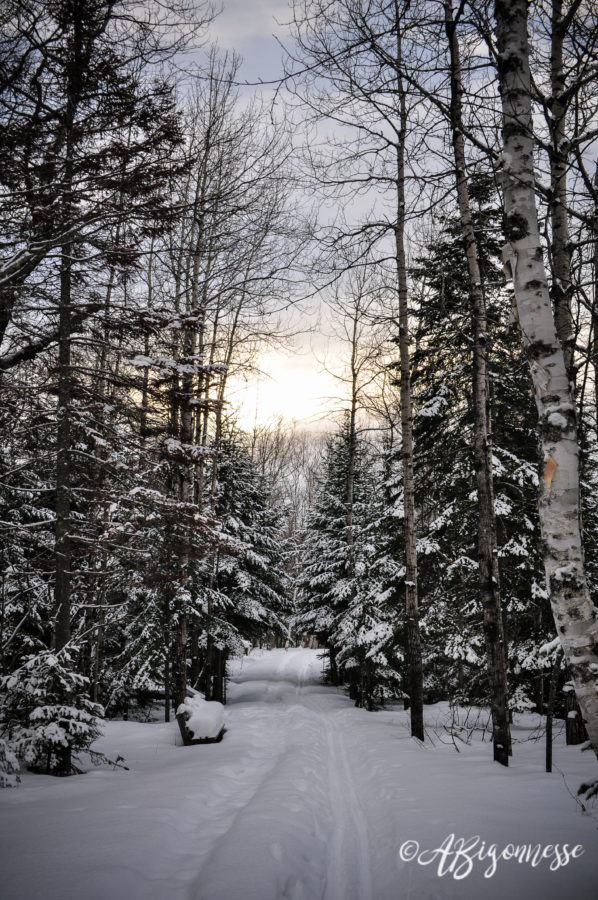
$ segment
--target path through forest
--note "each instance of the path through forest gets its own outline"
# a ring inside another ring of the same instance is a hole
[[[598,846],[596,809],[586,816],[569,792],[594,771],[595,761],[575,748],[556,747],[556,764],[565,774],[546,775],[542,769],[543,742],[528,739],[535,721],[531,716],[515,725],[515,760],[509,771],[491,762],[490,744],[478,737],[457,754],[445,728],[447,706],[427,707],[428,739],[424,747],[409,737],[408,716],[401,709],[371,713],[356,709],[340,690],[319,683],[323,664],[314,650],[260,651],[233,663],[225,737],[220,745],[179,748],[175,724],[109,721],[100,746],[107,754],[126,756],[129,772],[103,767],[66,780],[27,775],[20,789],[3,791],[0,800],[2,900],[325,900],[392,900],[437,898],[524,897],[537,893],[550,900],[575,890],[576,900],[595,897],[595,862]],[[536,865],[499,859],[494,876],[483,877],[492,860],[472,857],[482,844],[500,850],[510,844],[583,845],[584,854],[551,872],[553,854]],[[407,859],[418,841],[420,851],[440,848],[451,834],[477,844],[459,859],[473,870],[461,880],[438,872],[444,853],[428,854],[429,864]]]

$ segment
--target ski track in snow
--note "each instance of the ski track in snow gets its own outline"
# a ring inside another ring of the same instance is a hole
[[[442,743],[421,745],[409,738],[408,715],[398,709],[373,714],[355,708],[339,689],[320,684],[322,666],[316,650],[260,651],[233,663],[226,718],[227,732],[221,744],[184,748],[177,745],[177,724],[107,723],[107,736],[98,745],[114,759],[119,752],[128,759],[129,773],[101,769],[65,780],[25,775],[22,788],[0,792],[0,900],[480,900],[542,896],[544,900],[561,900],[574,885],[576,900],[592,900],[596,895],[592,857],[598,853],[597,815],[584,817],[559,777],[544,775],[542,743],[516,744],[513,766],[507,771],[491,763],[487,743],[465,748],[458,754]],[[439,876],[433,867],[399,861],[398,848],[407,839],[420,841],[422,849],[437,847],[450,832],[466,838],[478,833],[486,842],[583,843],[586,855],[557,872],[504,863],[495,877],[484,880],[482,865],[464,881]],[[566,768],[569,788],[592,776],[592,760],[574,748],[556,747],[557,763]],[[434,714],[442,723],[443,706],[426,711],[434,735]]]
[[[344,735],[334,721],[321,714],[322,723],[327,735],[330,796],[330,805],[337,813],[331,841],[330,860],[324,900],[373,900],[368,833],[363,811],[352,783],[353,776],[347,760]]]
[[[354,776],[349,765],[345,744],[346,736],[334,713],[322,712],[319,693],[310,694],[310,673],[313,669],[313,658],[308,656],[298,669],[295,654],[286,652],[274,674],[277,680],[266,686],[264,697],[268,703],[274,697],[285,706],[275,714],[286,718],[288,731],[289,719],[301,720],[304,737],[315,743],[320,742],[320,775],[325,774],[325,779],[328,809],[334,813],[329,824],[331,829],[326,839],[325,874],[321,896],[322,900],[374,900],[370,868],[368,835],[363,812],[352,782]],[[298,900],[305,895],[303,884],[299,880],[293,886],[289,895]],[[253,799],[259,795],[255,790],[245,805],[246,809],[250,807]],[[266,777],[272,781],[277,774],[275,766]],[[300,779],[294,784],[303,792],[304,785]],[[311,728],[305,733],[308,722]],[[198,883],[202,880],[200,872]]]

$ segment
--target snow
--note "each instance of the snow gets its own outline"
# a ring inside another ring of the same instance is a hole
[[[180,455],[184,455],[190,460],[195,461],[199,461],[204,457],[209,457],[212,452],[209,448],[195,444],[182,443],[174,438],[167,438],[164,442],[164,447],[167,453],[173,456]]]
[[[547,420],[549,424],[553,426],[558,428],[565,429],[569,426],[568,420],[560,413],[556,412],[553,412],[548,415]]]
[[[538,716],[515,716],[513,763],[507,770],[492,762],[488,734],[482,739],[486,714],[478,714],[471,744],[464,742],[472,721],[444,704],[426,707],[427,736],[424,745],[410,737],[407,713],[399,708],[373,713],[355,708],[341,690],[317,683],[323,666],[317,650],[257,651],[234,662],[225,719],[227,731],[221,744],[182,747],[176,723],[106,722],[106,735],[94,745],[113,759],[123,756],[130,771],[103,766],[80,776],[60,779],[24,773],[21,787],[0,792],[0,847],[3,897],[14,900],[274,900],[430,900],[541,896],[553,900],[574,893],[577,900],[595,898],[595,860],[598,849],[596,806],[584,815],[575,795],[578,785],[595,777],[596,761],[593,755],[565,745],[561,733],[554,744],[555,774],[544,773],[544,744],[537,736]],[[508,845],[520,848],[521,863]],[[537,844],[546,856],[538,861]],[[453,737],[446,728],[454,720]]]
[[[205,739],[216,738],[224,726],[224,707],[221,703],[214,701],[207,701],[197,693],[193,696],[188,698],[177,708],[177,715],[184,714],[186,718],[186,725],[188,730],[192,735],[193,739]]]
[[[495,514],[498,516],[507,516],[511,515],[513,510],[513,506],[509,499],[503,495],[497,495],[495,499]]]
[[[571,563],[567,565],[555,568],[553,572],[553,578],[557,581],[562,581],[566,580],[571,576],[575,574],[576,567],[575,563]]]

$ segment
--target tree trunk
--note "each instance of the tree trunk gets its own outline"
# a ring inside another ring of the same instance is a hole
[[[56,516],[55,535],[55,616],[53,645],[58,651],[70,641],[71,590],[71,467],[70,462],[72,385],[71,356],[72,308],[72,274],[74,243],[70,239],[62,244],[60,275],[58,355],[56,492],[55,505]],[[81,88],[82,9],[76,8],[73,12],[72,54],[67,65],[67,100],[63,127],[66,136],[64,150],[64,176],[61,200],[63,221],[70,224],[73,213],[73,132],[78,100]]]
[[[358,396],[357,360],[359,308],[360,299],[358,295],[353,313],[351,340],[351,360],[350,364],[351,378],[351,397],[348,427],[348,453],[345,492],[345,530],[347,549],[347,564],[346,575],[351,579],[352,585],[348,600],[349,606],[355,601],[355,580],[354,511],[355,475],[357,447],[356,420]],[[360,650],[358,658],[359,662],[358,675],[361,685],[360,699],[363,699],[363,669],[364,663],[363,654]]]
[[[529,361],[539,415],[539,434],[544,469],[540,481],[539,513],[548,591],[557,629],[572,677],[591,743],[598,754],[598,620],[589,593],[584,569],[580,525],[579,490],[579,449],[574,400],[570,387],[563,350],[557,336],[540,242],[534,188],[532,118],[526,0],[497,0],[495,8],[499,54],[499,74],[503,113],[503,177],[505,212],[505,266],[513,282],[525,351]]]
[[[592,354],[594,373],[594,395],[595,417],[595,431],[598,438],[598,161],[597,159],[594,178],[595,194],[595,199],[593,223],[594,254],[593,257],[593,273],[592,320],[593,331]]]
[[[398,5],[395,1],[395,11],[397,66],[397,87],[400,131],[397,146],[396,203],[395,248],[399,311],[400,386],[402,466],[403,479],[405,555],[406,564],[405,597],[411,726],[412,736],[424,741],[423,700],[423,676],[418,605],[413,456],[413,434],[407,273],[404,236],[405,232],[405,144],[407,121],[405,90],[400,73],[402,62],[401,26]]]
[[[566,692],[565,713],[566,746],[573,746],[578,745],[587,741],[588,737],[583,721],[578,703],[574,691],[570,690]]]
[[[184,701],[186,696],[187,682],[187,674],[186,670],[187,658],[187,617],[184,610],[179,610],[176,622],[175,633],[175,648],[173,672],[173,683],[175,712]]]
[[[178,599],[176,605],[176,611],[174,683],[174,692],[175,710],[185,701],[187,685],[187,611],[186,591],[189,578],[190,538],[188,530],[192,526],[186,522],[182,526],[180,553],[178,563]],[[193,391],[193,374],[183,374],[180,399],[180,441],[183,448],[183,458],[193,439],[193,413],[192,409]],[[184,504],[190,504],[193,499],[193,464],[183,459],[179,478],[179,499]],[[194,357],[194,325],[186,325],[183,337],[183,363],[190,364]]]
[[[166,632],[165,646],[166,650],[165,655],[164,679],[165,697],[164,722],[169,723],[170,721],[171,699],[171,674],[170,651],[170,629],[168,625],[165,630]],[[168,622],[170,621],[168,616]]]
[[[574,363],[575,329],[571,309],[571,260],[570,255],[566,181],[568,157],[566,141],[566,129],[567,101],[565,93],[565,73],[563,63],[563,47],[567,26],[563,13],[563,0],[552,0],[551,35],[551,87],[550,110],[552,114],[549,120],[551,131],[551,144],[549,153],[551,186],[550,207],[551,233],[551,254],[552,274],[550,291],[553,304],[557,334],[562,344],[566,368],[570,382],[574,386],[575,376]]]
[[[456,25],[453,19],[452,0],[448,0],[445,6],[445,22],[450,51],[451,71],[451,132],[455,164],[457,194],[462,234],[468,269],[470,303],[474,330],[473,363],[474,457],[477,493],[478,521],[478,564],[489,680],[491,689],[491,702],[494,760],[507,767],[511,743],[508,716],[508,690],[506,668],[506,650],[500,597],[492,464],[492,451],[487,364],[487,316],[467,182],[465,149],[462,116],[462,89],[460,54]]]
[[[60,277],[60,302],[59,315],[57,441],[55,510],[56,514],[55,535],[55,621],[53,639],[53,647],[58,651],[70,641],[70,626],[71,606],[70,597],[71,575],[71,547],[70,524],[71,502],[70,463],[71,417],[71,328],[72,244],[63,246]]]
[[[556,696],[556,689],[560,667],[561,654],[557,654],[554,663],[549,684],[549,690],[547,704],[546,733],[546,748],[545,769],[547,773],[552,773],[553,741],[553,721]]]
[[[336,662],[336,649],[332,646],[330,644],[328,648],[329,652],[329,660],[330,682],[334,685],[338,685],[339,681],[338,674],[338,668]]]

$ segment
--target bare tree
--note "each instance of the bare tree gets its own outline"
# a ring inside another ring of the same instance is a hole
[[[78,0],[67,7],[31,0],[10,0],[1,13],[6,20],[0,40],[0,119],[4,133],[0,156],[2,195],[3,240],[0,255],[0,345],[10,325],[22,320],[23,297],[31,275],[69,242],[86,243],[96,255],[106,249],[107,233],[114,235],[114,224],[123,220],[123,197],[126,201],[128,221],[149,226],[169,205],[164,188],[170,152],[180,138],[169,80],[156,71],[195,36],[199,36],[212,15],[208,4],[174,0],[169,9],[155,4],[147,14],[125,2]],[[32,337],[23,347],[17,327],[17,357],[5,353],[4,367],[20,360],[22,352],[31,357],[57,339],[58,326],[51,322],[39,335],[39,310],[33,309],[28,318],[38,318]],[[69,188],[65,165],[71,156],[73,202],[68,211],[59,198]],[[149,66],[155,67],[155,78],[145,78]],[[131,250],[119,249],[123,257]]]
[[[470,203],[467,177],[466,154],[463,130],[461,62],[457,24],[453,15],[452,0],[445,2],[445,20],[450,56],[451,96],[451,135],[454,155],[457,199],[469,278],[469,291],[473,328],[474,458],[476,478],[478,513],[478,553],[481,603],[483,607],[485,636],[491,694],[494,759],[507,766],[510,750],[510,736],[508,716],[508,692],[506,670],[506,652],[500,595],[492,464],[492,448],[488,377],[488,327],[484,293]]]
[[[281,314],[296,301],[293,268],[303,245],[299,217],[293,216],[287,132],[283,122],[271,123],[268,110],[254,98],[241,108],[235,82],[241,60],[212,48],[208,51],[206,72],[193,84],[187,107],[186,173],[172,182],[172,194],[181,212],[166,235],[155,243],[154,310],[148,310],[148,319],[159,313],[168,340],[172,363],[169,380],[169,440],[164,443],[164,454],[176,466],[175,489],[181,502],[194,504],[200,509],[213,512],[218,492],[218,473],[222,423],[232,374],[258,370],[257,359],[262,348],[287,340]],[[219,560],[217,546],[212,547],[204,564],[210,573],[206,587],[205,618],[189,617],[184,606],[194,602],[184,587],[188,580],[189,553],[182,544],[179,563],[179,600],[173,601],[172,620],[175,625],[175,678],[178,703],[184,692],[187,648],[190,644],[196,670],[192,676],[209,698],[223,699],[225,647],[214,638],[219,626],[214,608]],[[149,365],[159,370],[161,364],[149,353]]]
[[[417,592],[417,569],[413,488],[413,453],[411,431],[412,412],[409,351],[410,342],[406,253],[407,201],[406,147],[416,156],[414,130],[419,114],[404,85],[403,72],[406,64],[405,35],[409,35],[412,54],[408,64],[417,65],[414,35],[420,22],[408,3],[386,2],[365,3],[360,0],[341,0],[328,4],[305,2],[295,4],[294,34],[299,48],[294,62],[306,72],[303,85],[298,75],[289,81],[307,109],[338,127],[340,134],[332,137],[324,154],[310,153],[316,180],[324,188],[353,196],[384,188],[387,206],[383,213],[346,224],[324,238],[337,266],[341,248],[353,247],[353,266],[382,265],[386,281],[396,299],[394,309],[398,322],[401,369],[402,448],[405,513],[404,523],[406,564],[405,592],[412,733],[423,740],[423,692]]]

